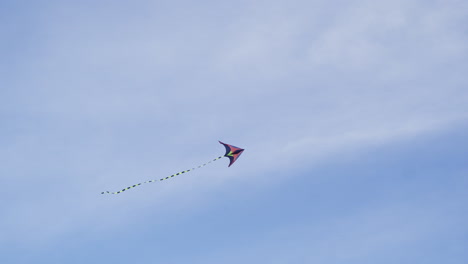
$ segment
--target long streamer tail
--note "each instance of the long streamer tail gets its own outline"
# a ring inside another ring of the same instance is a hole
[[[191,169],[180,172],[177,173],[167,177],[158,179],[155,179],[136,184],[123,189],[115,192],[105,191],[106,192],[101,192],[101,194],[119,194],[123,192],[132,188],[134,188],[143,184],[166,180],[179,175],[192,171],[196,169],[201,168],[207,165],[224,157],[225,156],[220,156],[204,164],[198,166]]]

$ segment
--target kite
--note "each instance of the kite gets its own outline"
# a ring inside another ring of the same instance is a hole
[[[237,160],[244,150],[244,149],[236,147],[232,145],[224,143],[220,141],[218,142],[223,145],[225,146],[226,152],[224,156],[220,156],[204,164],[198,166],[172,175],[164,178],[150,180],[145,182],[136,184],[115,192],[105,191],[106,192],[101,192],[101,194],[119,194],[123,192],[132,188],[134,188],[143,184],[149,183],[166,180],[182,174],[187,173],[194,170],[198,168],[201,168],[207,165],[212,162],[216,161],[224,157],[225,157],[229,158],[230,162],[228,166],[229,167]]]

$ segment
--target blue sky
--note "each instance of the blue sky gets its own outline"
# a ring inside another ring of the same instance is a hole
[[[441,1],[272,1],[263,1],[1,1],[0,6],[0,159],[0,181],[3,187],[0,196],[0,263],[247,263],[439,263],[462,264],[468,260],[468,161],[468,77],[468,1]],[[247,149],[233,167],[227,168],[227,159],[166,182],[147,185],[116,196],[100,196],[100,191],[115,190],[150,179],[157,179],[211,160],[225,152],[217,139]]]

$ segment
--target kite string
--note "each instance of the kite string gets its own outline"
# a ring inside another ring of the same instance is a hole
[[[179,175],[192,171],[196,169],[201,168],[207,165],[224,157],[225,156],[220,156],[208,162],[188,170],[183,171],[164,178],[160,178],[159,181],[168,180],[166,179],[172,178]],[[134,188],[143,184],[150,183],[158,181],[158,179],[153,179],[155,180],[144,181],[146,182],[136,184],[123,189],[116,192],[104,191],[106,192],[101,192],[101,194],[118,194],[127,190]]]

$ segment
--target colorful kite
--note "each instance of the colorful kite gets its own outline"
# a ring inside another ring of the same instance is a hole
[[[123,192],[132,188],[134,188],[143,184],[166,180],[173,177],[186,173],[205,166],[212,162],[216,161],[224,157],[230,158],[230,162],[228,166],[229,167],[237,160],[244,150],[244,149],[239,148],[219,141],[220,144],[224,145],[225,149],[226,147],[226,152],[224,156],[220,156],[202,165],[200,165],[191,169],[180,172],[164,178],[151,180],[136,184],[115,192],[111,192],[107,191],[105,192],[101,192],[101,194],[118,194]]]

